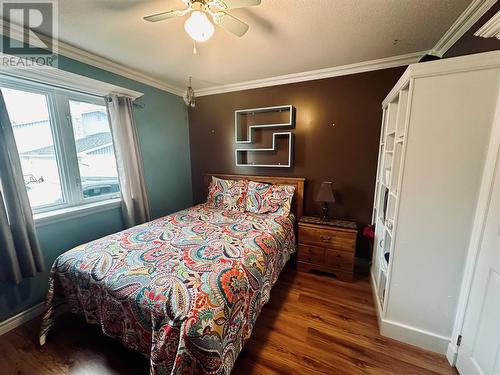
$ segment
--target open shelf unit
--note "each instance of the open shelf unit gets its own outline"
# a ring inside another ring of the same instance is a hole
[[[399,90],[383,109],[383,118],[380,143],[375,196],[372,221],[376,226],[373,257],[373,271],[375,285],[376,297],[380,304],[381,311],[385,311],[385,297],[394,244],[393,237],[394,229],[397,218],[398,194],[401,181],[402,165],[404,161],[405,137],[406,133],[409,90],[409,82]]]
[[[256,167],[279,168],[287,168],[292,167],[293,161],[293,133],[290,131],[285,131],[273,132],[272,145],[264,147],[255,147],[256,138],[255,133],[260,130],[264,129],[291,128],[295,128],[295,108],[291,105],[235,110],[235,143],[248,145],[243,147],[237,146],[235,150],[235,162],[237,167],[244,167],[249,166]],[[287,140],[282,146],[286,145],[288,151],[283,153],[280,159],[278,155],[278,151],[279,140]]]

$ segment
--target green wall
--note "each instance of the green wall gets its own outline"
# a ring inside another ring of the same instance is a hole
[[[60,56],[59,61],[60,69],[131,89],[145,94],[135,102],[140,105],[133,108],[137,124],[151,211],[153,218],[160,217],[192,205],[192,194],[187,111],[182,98],[167,92],[77,61]],[[17,286],[5,283],[0,285],[0,322],[42,301],[46,295],[48,276],[51,265],[58,255],[78,245],[124,229],[120,208],[114,208],[109,210],[56,223],[37,227],[38,236],[46,259],[46,271],[33,278],[26,279]]]

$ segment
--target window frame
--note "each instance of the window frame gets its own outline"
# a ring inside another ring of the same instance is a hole
[[[115,203],[121,200],[121,184],[119,192],[88,198],[84,198],[77,152],[69,101],[75,101],[98,105],[106,106],[106,100],[104,96],[58,87],[25,79],[0,74],[0,88],[6,88],[44,95],[46,99],[50,126],[54,146],[63,202],[32,207],[33,214],[37,215],[49,213],[53,211],[65,211],[87,206],[93,206],[97,203]],[[109,114],[106,107],[109,125]]]
[[[58,109],[64,108],[64,112],[60,121],[64,128],[62,132],[63,136],[63,145],[67,145],[68,161],[69,163],[67,172],[70,179],[69,193],[73,204],[70,206],[79,206],[92,203],[115,199],[121,197],[121,185],[120,188],[120,192],[107,194],[89,198],[83,197],[83,189],[76,147],[76,142],[73,125],[70,106],[70,101],[77,101],[106,107],[105,98],[83,93],[71,92],[62,93],[60,92],[55,95],[59,102]],[[108,110],[106,109],[110,133],[112,134]],[[112,145],[116,163],[116,155],[114,149],[114,143]],[[118,164],[116,168],[118,172]],[[118,184],[120,185],[119,179]]]

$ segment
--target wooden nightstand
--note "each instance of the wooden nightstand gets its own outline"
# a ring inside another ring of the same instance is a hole
[[[357,226],[355,222],[342,220],[332,220],[324,221],[320,218],[315,217],[303,216],[300,220],[298,226],[298,259],[297,266],[299,271],[308,272],[312,270],[316,270],[334,273],[339,280],[352,282],[354,271],[354,263],[357,234]]]

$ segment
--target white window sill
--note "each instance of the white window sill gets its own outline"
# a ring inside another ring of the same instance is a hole
[[[35,226],[40,227],[66,220],[89,215],[119,207],[121,206],[121,198],[115,198],[113,199],[91,203],[79,206],[60,209],[36,214],[34,216]]]

